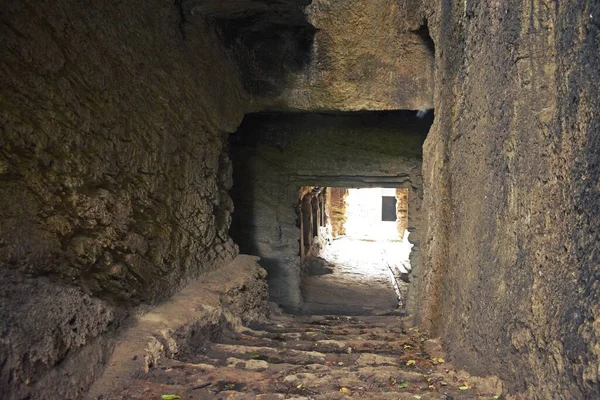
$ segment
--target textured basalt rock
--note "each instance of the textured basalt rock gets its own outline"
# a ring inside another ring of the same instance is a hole
[[[0,68],[0,264],[3,286],[13,285],[2,290],[2,366],[0,397],[9,399],[42,393],[78,393],[98,375],[110,349],[99,337],[114,330],[121,311],[137,304],[154,304],[171,296],[190,278],[233,260],[238,250],[227,234],[232,206],[227,192],[231,185],[231,164],[222,153],[226,132],[233,131],[242,118],[246,98],[234,64],[221,45],[217,28],[202,20],[184,23],[173,3],[135,1],[118,4],[83,4],[64,0],[50,3],[10,1],[3,5],[0,30],[3,46]],[[95,350],[94,356],[69,368],[75,374],[69,384],[68,373],[58,379],[56,371],[74,361],[89,343]]]
[[[305,111],[326,110],[357,111],[362,110],[372,110],[431,109],[433,104],[433,50],[431,41],[421,19],[408,12],[410,6],[391,0],[364,1],[360,0],[339,1],[331,0],[314,0],[306,9],[308,21],[316,30],[310,52],[310,62],[299,70],[292,70],[287,82],[280,95],[259,101],[259,109],[288,109]]]
[[[554,2],[513,0],[500,2],[467,2],[431,1],[424,11],[436,46],[436,119],[424,147],[425,208],[428,212],[427,275],[422,301],[430,307],[422,315],[422,323],[441,334],[454,362],[476,373],[496,372],[508,383],[511,393],[520,393],[527,399],[565,398],[571,399],[596,398],[600,390],[600,332],[599,237],[600,171],[599,118],[600,34],[598,21],[600,10],[595,2],[573,1],[560,5]]]
[[[101,365],[106,362],[113,345],[110,333],[123,322],[125,313],[104,301],[95,298],[75,287],[59,284],[43,277],[29,278],[13,270],[2,268],[0,274],[0,358],[2,362],[0,377],[0,395],[3,399],[36,398],[45,393],[47,398],[77,398],[91,384],[101,371]],[[48,367],[54,367],[50,372]]]

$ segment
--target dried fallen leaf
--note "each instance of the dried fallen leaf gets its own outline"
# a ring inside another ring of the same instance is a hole
[[[417,399],[421,399],[423,397],[420,395],[413,395],[413,398]]]
[[[303,385],[301,384],[300,384],[296,386],[296,388],[301,389]]]
[[[417,362],[413,359],[410,359],[412,360],[408,360],[406,363],[406,367],[407,366],[415,365],[416,363]]]
[[[345,393],[351,393],[351,390],[345,387],[341,387],[343,388],[340,388],[340,392]]]
[[[407,344],[405,344],[404,347],[405,350],[409,350],[412,349],[412,346],[411,346]]]

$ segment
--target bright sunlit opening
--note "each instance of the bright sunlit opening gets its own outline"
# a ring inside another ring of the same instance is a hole
[[[346,236],[353,239],[382,241],[395,240],[401,240],[403,233],[399,228],[398,211],[399,205],[396,196],[396,189],[392,188],[366,188],[364,189],[349,189],[346,199],[346,221],[344,225]]]
[[[302,234],[301,247],[305,249],[303,254],[310,254],[311,248],[315,248],[317,257],[306,257],[309,261],[305,269],[307,276],[304,281],[303,292],[306,308],[323,311],[343,303],[352,304],[352,307],[361,309],[368,305],[379,310],[390,310],[390,295],[397,308],[403,305],[411,270],[409,258],[412,246],[408,239],[408,188],[329,188],[325,191],[308,187],[304,189],[300,210]],[[321,218],[320,204],[326,204],[326,218]],[[318,225],[323,233],[313,230]],[[308,252],[304,246],[305,242],[309,244]],[[311,291],[310,287],[320,288]],[[324,201],[320,200],[323,193]]]
[[[409,257],[412,246],[408,240],[408,189],[384,188],[362,188],[360,189],[348,189],[345,199],[346,206],[344,227],[346,243],[343,250],[346,256],[359,260],[363,259],[365,256],[373,262],[383,263],[391,268],[396,267],[403,273],[408,273],[411,267]],[[369,267],[369,263],[362,262],[367,272],[371,271],[376,274],[382,273],[375,271],[381,269]],[[355,243],[357,241],[378,242],[372,245]],[[368,248],[368,254],[364,253]]]

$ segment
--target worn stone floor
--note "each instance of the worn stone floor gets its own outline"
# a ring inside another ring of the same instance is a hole
[[[101,399],[336,399],[354,398],[359,399],[498,399],[502,389],[501,382],[494,378],[476,378],[455,370],[445,359],[438,342],[427,338],[416,329],[408,328],[400,316],[370,316],[358,317],[336,316],[295,316],[281,315],[257,325],[232,329],[208,342],[201,344],[196,351],[174,355],[174,359],[162,359],[146,373],[133,377],[126,388],[97,397]]]
[[[340,238],[335,240],[315,257],[311,258],[305,266],[301,284],[301,291],[303,299],[302,313],[316,315],[367,315],[371,314],[380,315],[396,311],[399,305],[398,298],[393,285],[391,272],[389,266],[399,259],[401,248],[399,242],[368,241],[345,238]]]
[[[164,352],[153,352],[143,348],[117,347],[120,357],[135,360],[144,359],[143,368],[112,368],[107,381],[96,386],[86,399],[102,400],[251,399],[313,399],[317,400],[354,399],[386,400],[391,399],[500,399],[503,391],[502,382],[496,378],[478,378],[456,370],[445,356],[438,340],[431,339],[410,324],[409,320],[396,312],[397,298],[391,285],[388,265],[373,260],[385,260],[381,243],[340,241],[337,247],[330,248],[323,255],[335,263],[331,268],[326,263],[313,265],[312,278],[343,277],[348,287],[344,290],[343,285],[336,281],[337,288],[329,282],[319,287],[316,283],[328,280],[310,282],[309,290],[321,289],[328,290],[320,299],[334,301],[336,312],[346,310],[364,315],[285,315],[272,303],[268,318],[260,316],[247,326],[226,313],[218,315],[208,328],[202,328],[200,319],[192,324],[199,324],[197,336],[188,325],[166,325],[158,330],[171,333],[155,337],[148,346],[159,346]],[[198,292],[197,288],[187,288],[184,292],[142,319],[147,320],[168,319],[177,311],[202,307],[185,299],[188,292]],[[233,291],[227,287],[238,288],[227,279],[220,281],[213,277],[197,284],[210,283],[215,290],[215,283],[230,285],[218,291],[220,298]],[[252,276],[255,258],[246,256],[236,259],[239,265],[231,265],[238,269],[245,265]],[[132,335],[140,338],[145,344],[148,330],[138,329]],[[312,309],[325,309],[314,301]],[[224,279],[228,273],[220,272],[219,276]],[[374,315],[385,311],[392,311],[385,315]]]

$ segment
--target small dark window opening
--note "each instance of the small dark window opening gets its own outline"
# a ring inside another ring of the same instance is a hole
[[[392,222],[397,220],[397,209],[396,211],[397,204],[397,200],[395,196],[382,196],[382,221],[392,221]]]

